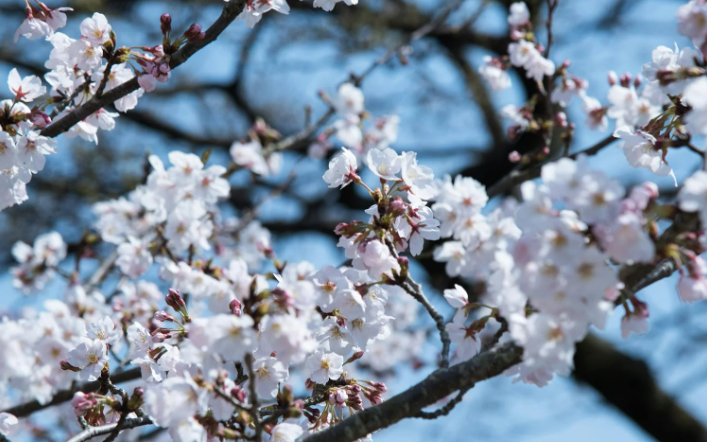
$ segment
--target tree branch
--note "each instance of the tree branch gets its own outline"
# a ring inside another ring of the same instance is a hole
[[[416,416],[426,407],[431,405],[456,391],[469,389],[476,383],[496,376],[521,361],[522,349],[509,342],[494,349],[480,354],[469,360],[446,369],[441,369],[434,372],[424,380],[398,395],[376,406],[364,410],[327,429],[304,438],[302,442],[350,442],[398,422],[403,419]]]
[[[48,403],[41,404],[36,400],[30,401],[2,411],[15,415],[17,417],[22,417],[27,416],[37,411],[71,400],[74,394],[79,391],[84,392],[93,392],[98,390],[101,386],[101,381],[94,381],[83,383],[68,389],[58,391]],[[141,378],[141,372],[140,368],[135,368],[111,375],[113,383],[121,383]]]
[[[644,361],[627,355],[617,350],[610,344],[590,334],[585,340],[578,344],[575,356],[575,370],[573,376],[580,382],[590,385],[611,404],[632,420],[657,441],[666,442],[684,441],[699,442],[707,442],[707,429],[696,419],[682,408],[674,398],[661,389]]]
[[[136,76],[130,80],[103,94],[100,98],[95,96],[85,104],[76,108],[60,119],[55,121],[41,131],[41,135],[48,137],[55,137],[67,131],[72,127],[92,114],[102,108],[135,91],[140,87]],[[215,40],[238,15],[243,9],[245,5],[245,0],[232,0],[225,5],[220,16],[207,30],[203,39],[188,43],[170,57],[170,69],[174,69],[182,64],[198,51]]]

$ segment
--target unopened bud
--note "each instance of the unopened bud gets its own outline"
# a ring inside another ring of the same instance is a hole
[[[86,413],[97,404],[97,402],[94,397],[93,393],[86,394],[80,391],[75,393],[71,401],[71,404],[74,409],[76,417],[86,415]]]
[[[382,382],[371,382],[370,385],[374,388],[383,393],[387,392],[387,386]]]
[[[171,338],[173,334],[167,333],[167,334],[159,332],[155,332],[157,333],[152,334],[152,341],[158,343],[164,342],[166,340]]]
[[[349,396],[344,388],[337,388],[332,390],[329,396],[328,401],[339,409],[343,409],[346,405],[347,400],[349,399]]]
[[[617,72],[611,71],[610,70],[607,76],[607,79],[610,86],[616,85],[618,82],[618,77],[616,73]]]
[[[239,401],[239,402],[244,403],[246,398],[246,394],[244,389],[239,386],[235,386],[235,387],[231,389],[230,393],[232,397]]]
[[[639,300],[634,296],[629,299],[631,303],[634,307],[634,314],[640,317],[645,318],[649,318],[649,313],[648,304]]]
[[[620,83],[623,87],[628,88],[631,83],[632,78],[630,74],[631,73],[625,73],[621,76],[620,81]]]
[[[343,364],[348,364],[355,361],[359,359],[364,356],[364,351],[362,350],[360,350],[356,352]]]
[[[399,197],[395,197],[390,202],[389,207],[389,211],[394,214],[396,215],[400,215],[404,213],[406,209],[406,203]]]
[[[193,24],[185,31],[184,36],[191,42],[203,39],[206,33],[202,32],[202,27],[197,24]]]
[[[639,88],[643,81],[643,77],[641,74],[637,74],[635,78],[633,83],[635,88]]]
[[[167,305],[171,307],[176,311],[181,312],[186,309],[186,304],[179,291],[174,289],[169,289],[168,294],[166,297],[166,301]]]
[[[160,20],[160,26],[162,34],[166,34],[170,32],[171,30],[171,17],[169,14],[165,13],[161,15]]]
[[[516,163],[520,162],[522,158],[521,157],[520,153],[517,151],[511,151],[513,152],[509,153],[508,158],[511,163]]]
[[[242,314],[242,303],[237,299],[233,299],[229,304],[229,308],[233,314],[237,316],[241,316]]]
[[[382,397],[379,392],[375,392],[366,396],[369,400],[373,406],[379,405],[379,404],[383,402]]]
[[[291,385],[286,385],[281,388],[281,391],[277,395],[276,399],[278,404],[283,408],[288,406],[294,400],[294,396]]]
[[[143,405],[144,389],[141,387],[136,387],[133,391],[133,393],[128,401],[128,409],[132,411],[132,410],[136,410]]]
[[[164,311],[158,311],[154,313],[154,318],[159,321],[164,321],[177,322],[175,318],[171,315]]]
[[[558,112],[553,116],[553,120],[556,125],[563,128],[567,127],[568,125],[567,115],[563,112]]]
[[[117,49],[114,54],[114,59],[116,64],[121,64],[127,62],[130,56],[130,48],[124,46]]]

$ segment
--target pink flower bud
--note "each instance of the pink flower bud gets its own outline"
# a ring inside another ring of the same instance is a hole
[[[161,15],[160,20],[160,25],[162,34],[166,34],[171,31],[171,17],[169,14],[165,13]]]
[[[374,392],[365,396],[369,399],[369,400],[373,406],[379,405],[383,401],[382,398],[381,394],[378,392]]]
[[[618,77],[615,71],[609,71],[607,78],[610,86],[616,85],[618,82]]]
[[[631,83],[632,78],[630,74],[631,73],[625,73],[621,76],[620,81],[620,83],[622,86],[628,88]]]
[[[568,125],[567,115],[563,112],[559,112],[554,115],[553,119],[556,125],[562,128],[566,128]]]
[[[509,153],[508,158],[511,163],[516,163],[521,161],[521,157],[520,153],[516,151],[511,151],[513,152]]]
[[[649,313],[648,304],[638,299],[635,296],[629,299],[631,303],[634,307],[634,315],[637,315],[643,318],[649,318]]]
[[[154,313],[154,318],[159,321],[164,321],[177,322],[175,318],[171,315],[164,311],[158,311]]]
[[[341,409],[346,408],[346,402],[348,399],[348,395],[343,388],[339,388],[332,390],[329,396],[329,402],[335,405],[336,408]]]
[[[71,404],[74,409],[76,416],[82,416],[86,414],[90,409],[97,405],[97,401],[94,397],[93,393],[86,394],[80,391],[75,393],[72,399]]]
[[[179,291],[174,289],[169,289],[168,294],[166,297],[166,301],[167,305],[173,308],[174,310],[179,311],[186,309],[186,304]]]
[[[235,386],[235,387],[231,389],[230,393],[232,397],[233,397],[237,400],[242,403],[244,403],[246,398],[246,393],[244,389],[239,386]]]
[[[49,115],[47,115],[44,111],[34,109],[29,115],[29,120],[38,128],[43,128],[50,124],[51,124],[52,120]]]
[[[242,314],[242,306],[241,302],[237,299],[233,299],[229,304],[229,309],[231,310],[233,314],[237,316],[241,316]]]
[[[387,387],[384,383],[380,382],[371,382],[370,385],[374,388],[383,393],[387,392]]]
[[[637,74],[634,80],[634,87],[637,88],[642,84],[643,80],[643,78],[641,74]]]
[[[184,36],[190,41],[195,41],[203,39],[206,33],[202,32],[202,27],[197,24],[193,24],[185,31]]]
[[[153,342],[160,343],[172,337],[172,334],[168,333],[167,334],[159,332],[157,332],[152,334],[152,338]]]

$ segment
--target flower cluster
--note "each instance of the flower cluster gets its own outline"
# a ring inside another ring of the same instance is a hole
[[[576,160],[565,159],[543,166],[541,186],[527,181],[522,187],[523,202],[518,205],[509,204],[496,209],[487,216],[481,213],[488,199],[483,187],[472,179],[459,177],[442,183],[438,201],[433,207],[436,216],[442,220],[442,236],[452,238],[435,250],[435,260],[445,262],[448,275],[485,281],[488,288],[475,303],[461,286],[445,291],[445,299],[458,311],[448,329],[460,359],[467,359],[477,354],[483,341],[498,330],[497,318],[506,321],[511,338],[524,348],[524,362],[513,370],[522,381],[545,385],[552,379],[553,372],[566,376],[571,369],[575,343],[584,337],[590,324],[602,327],[620,288],[616,271],[608,262],[652,262],[655,254],[654,238],[648,235],[644,213],[657,197],[657,188],[651,184],[635,187],[627,199],[622,186],[602,173],[589,169],[585,157]],[[492,312],[465,325],[472,312],[478,308],[489,308]]]
[[[370,116],[365,109],[365,100],[363,92],[353,84],[347,82],[339,86],[337,96],[332,99],[322,93],[324,99],[338,118],[330,127],[320,133],[314,142],[309,146],[308,153],[311,158],[323,158],[332,147],[330,138],[334,137],[346,147],[361,157],[365,157],[369,150],[374,149],[382,150],[388,147],[397,140],[399,118],[395,115],[389,115],[379,118],[371,125],[363,125]]]
[[[478,181],[461,175],[440,179],[411,152],[399,153],[389,146],[397,139],[397,116],[387,116],[369,125],[360,79],[340,85],[335,99],[322,95],[336,121],[314,136],[308,152],[313,159],[326,157],[335,139],[345,146],[331,158],[322,177],[329,189],[352,187],[371,198],[365,221],[342,222],[334,229],[348,262],[337,266],[281,261],[272,245],[270,232],[247,212],[231,215],[220,206],[232,192],[228,178],[241,169],[264,177],[280,171],[284,139],[261,119],[256,122],[245,141],[232,144],[230,167],[209,163],[209,156],[172,151],[167,165],[153,154],[145,182],[123,197],[94,204],[95,228],[78,242],[72,267],[65,264],[70,248],[56,231],[38,237],[32,246],[18,241],[11,250],[19,264],[12,268],[14,286],[27,294],[43,290],[58,274],[66,285],[62,300],[47,300],[40,312],[27,308],[19,316],[0,320],[0,393],[11,387],[17,399],[50,403],[55,393],[77,381],[100,381],[98,393],[77,392],[70,404],[81,425],[97,426],[138,416],[166,429],[175,442],[260,439],[262,430],[280,442],[327,429],[353,413],[381,403],[388,387],[379,380],[405,361],[417,368],[426,362],[421,349],[427,338],[417,315],[420,305],[428,311],[442,339],[440,367],[448,367],[451,345],[454,362],[463,362],[504,341],[523,348],[522,362],[505,371],[517,380],[542,386],[571,370],[576,345],[593,325],[601,329],[615,306],[623,306],[622,336],[648,331],[649,306],[635,295],[642,285],[625,278],[624,271],[668,262],[679,267],[678,296],[687,303],[707,299],[707,262],[700,255],[707,250],[707,172],[699,171],[686,180],[675,205],[658,201],[658,186],[646,182],[630,189],[590,166],[585,154],[569,155],[548,163],[549,147],[510,158],[521,163],[513,177],[524,177],[524,166],[537,167],[520,186],[521,197],[490,205],[490,195]],[[509,67],[521,69],[537,84],[537,94],[521,107],[509,105],[502,111],[512,122],[510,136],[537,131],[550,143],[556,128],[563,142],[571,139],[573,128],[563,111],[544,116],[538,108],[564,108],[576,97],[582,101],[589,127],[604,129],[612,118],[629,164],[663,175],[673,174],[666,158],[669,148],[693,147],[691,135],[707,134],[707,79],[700,51],[659,46],[639,77],[609,75],[608,106],[587,95],[588,83],[569,72],[569,61],[556,66],[534,35],[525,3],[511,4],[509,56],[489,58],[479,70],[495,91],[510,87]],[[163,45],[136,50],[116,47],[116,36],[105,16],[97,13],[82,22],[77,40],[57,31],[66,23],[65,8],[53,9],[29,5],[16,37],[45,38],[55,46],[47,63],[50,97],[45,103],[28,106],[48,93],[40,78],[11,71],[8,83],[13,98],[0,103],[0,209],[26,200],[25,184],[44,167],[44,156],[57,150],[53,139],[42,135],[43,127],[132,79],[142,87],[113,103],[121,113],[134,108],[140,95],[170,78],[170,57],[184,45],[207,37],[197,24],[172,40],[170,16],[160,17]],[[446,322],[411,274],[410,260],[430,255],[459,283],[442,293],[455,315]],[[705,1],[694,0],[678,10],[679,29],[701,49],[707,35]],[[97,143],[97,131],[113,129],[115,114],[100,110],[68,129],[67,135]],[[267,11],[289,12],[286,0],[248,1],[239,17],[252,28]],[[132,393],[115,386],[110,378],[130,366],[140,368]],[[9,413],[0,413],[0,435],[7,437],[19,420]],[[98,257],[106,247],[114,249],[89,276],[84,261]],[[301,379],[311,395],[296,400],[291,382]],[[330,11],[338,1],[314,1],[315,6]]]

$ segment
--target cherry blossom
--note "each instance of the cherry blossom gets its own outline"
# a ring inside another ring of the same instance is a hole
[[[92,17],[83,20],[80,26],[82,36],[90,42],[94,46],[99,46],[111,38],[111,34],[112,28],[103,14],[98,13],[94,13]]]
[[[2,412],[4,413],[0,413],[0,434],[6,437],[11,437],[14,432],[14,426],[18,424],[18,419],[13,414]]]
[[[309,378],[314,382],[325,384],[330,380],[337,380],[343,372],[342,365],[344,361],[342,356],[334,353],[330,353],[314,352],[305,362],[306,369],[310,373]]]
[[[354,179],[356,171],[358,167],[357,159],[352,152],[345,148],[342,148],[342,153],[334,157],[329,163],[329,168],[323,177],[324,181],[328,184],[330,188],[345,187]]]
[[[84,338],[77,347],[69,352],[67,360],[69,364],[82,369],[79,373],[79,378],[85,380],[94,380],[98,378],[108,358],[105,341],[98,339],[92,339]]]
[[[510,5],[509,11],[509,15],[507,20],[509,25],[518,27],[523,25],[528,24],[530,18],[530,14],[526,5],[524,2],[515,2]]]
[[[31,102],[35,100],[46,93],[46,87],[42,85],[41,79],[35,76],[29,76],[21,79],[19,72],[13,68],[10,72],[8,79],[8,85],[10,90],[15,97],[15,100],[20,100],[24,102]]]

